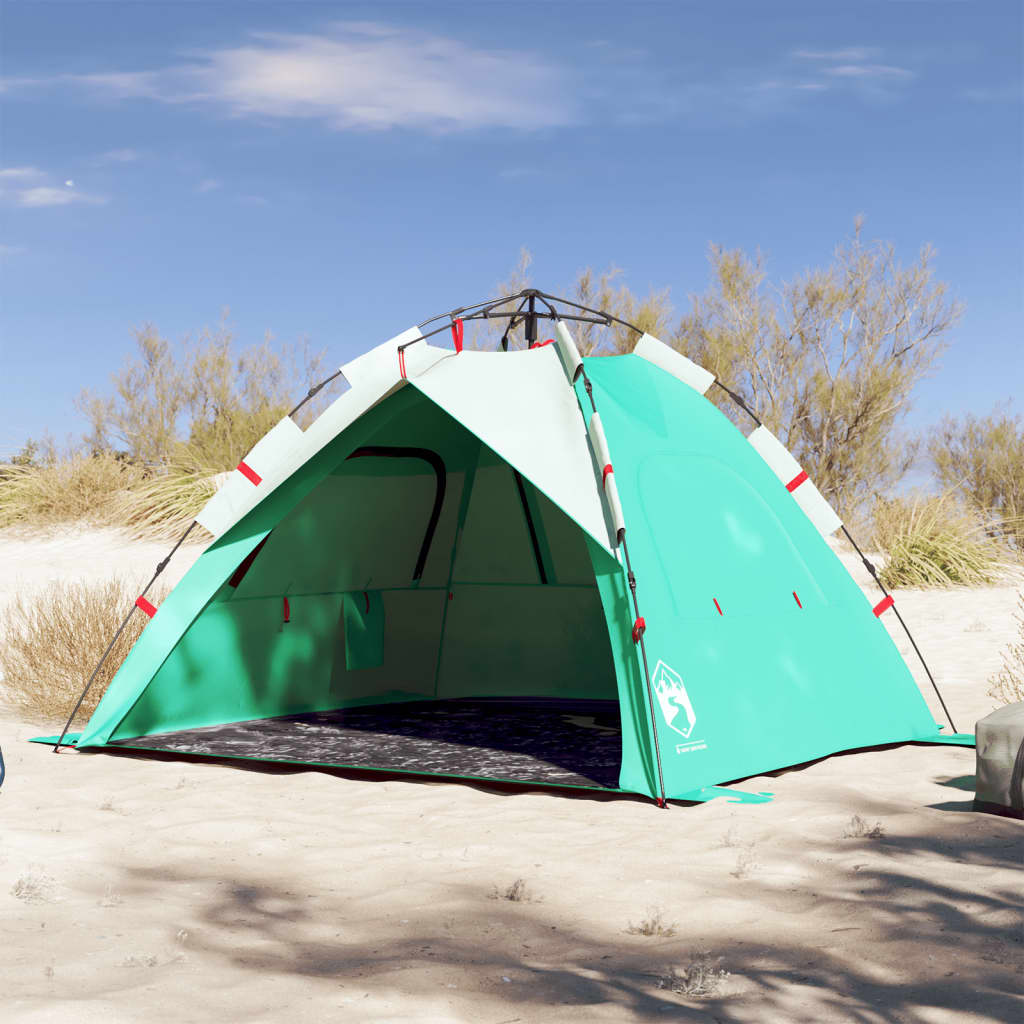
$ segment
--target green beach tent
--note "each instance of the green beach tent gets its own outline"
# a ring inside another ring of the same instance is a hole
[[[526,290],[527,350],[484,352],[462,348],[463,321],[494,315],[494,303],[447,315],[438,330],[410,329],[341,367],[349,388],[304,430],[287,416],[258,443],[196,519],[215,539],[158,608],[139,598],[150,620],[77,741],[78,749],[125,748],[613,789],[663,798],[702,799],[711,786],[856,748],[907,741],[947,741],[879,617],[893,602],[888,595],[874,607],[825,540],[843,524],[790,454],[763,425],[746,436],[705,396],[715,377],[646,333],[631,354],[581,360],[571,334],[574,319],[606,324],[614,318]],[[428,343],[439,330],[452,331],[454,349]],[[553,324],[553,340],[534,341],[545,318]]]

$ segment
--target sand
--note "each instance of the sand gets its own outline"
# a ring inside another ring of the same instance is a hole
[[[352,779],[311,771],[279,772],[100,754],[62,753],[24,742],[41,728],[0,709],[0,738],[9,771],[0,793],[0,1019],[7,1021],[351,1021],[355,1022],[714,1021],[1004,1022],[1024,1019],[1024,823],[972,813],[974,751],[960,748],[914,746],[839,756],[738,787],[775,794],[764,804],[713,803],[660,811],[644,800],[516,791],[445,782]],[[984,690],[1011,630],[1015,585],[965,591],[897,593],[898,605],[915,630],[961,729],[993,708]],[[149,572],[169,546],[132,543],[108,531],[66,531],[45,539],[0,536],[0,599],[57,578]],[[659,981],[694,964],[729,974],[704,998],[675,993]],[[628,928],[659,912],[670,935],[631,934]],[[528,898],[514,902],[499,895],[521,877]],[[855,814],[882,835],[849,836]],[[172,580],[199,551],[190,547],[171,566]]]

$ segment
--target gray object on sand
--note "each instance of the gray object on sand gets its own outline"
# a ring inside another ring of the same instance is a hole
[[[977,761],[975,810],[1024,819],[1024,701],[997,709],[976,724],[976,747]]]

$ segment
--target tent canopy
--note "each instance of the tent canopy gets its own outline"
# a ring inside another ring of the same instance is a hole
[[[80,737],[80,749],[121,746],[609,787],[654,796],[685,797],[702,788],[858,747],[938,737],[933,716],[877,614],[823,537],[840,522],[803,474],[788,475],[791,457],[763,427],[748,439],[704,395],[712,376],[648,335],[631,355],[584,359],[580,373],[567,327],[560,323],[559,343],[516,352],[453,351],[428,345],[414,328],[341,368],[351,387],[302,432],[288,417],[260,442],[198,518],[215,538],[147,626]],[[642,616],[631,599],[628,568],[634,571]]]

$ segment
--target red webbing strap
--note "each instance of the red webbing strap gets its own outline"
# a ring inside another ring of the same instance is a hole
[[[798,606],[798,607],[802,609],[802,603],[799,598],[795,589],[792,593],[795,600]]]
[[[365,607],[365,613],[369,615],[370,607],[370,601],[369,597],[368,592],[364,591]]]
[[[786,489],[791,492],[795,491],[800,485],[808,480],[808,474],[804,471],[801,470],[793,479],[786,484]]]
[[[605,483],[609,474],[613,474],[613,469],[611,463],[604,466],[602,474],[602,487]]]
[[[401,379],[407,379],[404,355],[404,348],[398,348],[398,359]]]
[[[548,339],[542,342],[534,342],[530,344],[529,348],[534,349],[547,346],[554,343],[554,338]]]
[[[716,598],[713,597],[713,601],[717,611],[720,616],[725,616]]]
[[[287,597],[283,597],[283,623],[290,623],[290,604]]]
[[[884,612],[894,605],[894,599],[891,594],[889,594],[873,608],[873,612],[876,617],[880,617]]]
[[[461,353],[463,349],[464,325],[463,320],[460,318],[454,320],[451,327],[455,349],[457,353]]]
[[[236,468],[239,472],[255,486],[258,486],[262,481],[262,477],[242,460]]]
[[[640,639],[646,628],[644,617],[638,617],[635,622],[632,628],[632,637],[634,644],[639,643]]]
[[[151,620],[155,615],[158,609],[143,596],[139,596],[136,600],[135,605],[147,615]]]

